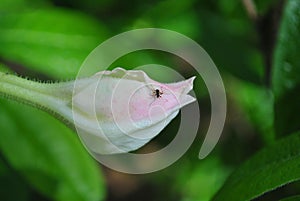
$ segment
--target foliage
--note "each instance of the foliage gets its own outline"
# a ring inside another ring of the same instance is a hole
[[[300,84],[298,75],[300,71],[299,61],[296,53],[300,48],[297,37],[300,35],[300,29],[299,22],[300,18],[299,11],[300,5],[299,1],[291,0],[287,2],[278,36],[278,40],[276,48],[274,63],[273,90],[275,95],[275,120],[274,124],[277,135],[291,135],[291,136],[278,142],[271,146],[266,148],[247,161],[242,165],[232,174],[216,196],[214,200],[249,200],[280,186],[300,179],[299,158],[299,152],[300,142],[299,133],[291,134],[292,132],[299,130],[299,111],[299,90]]]
[[[298,39],[300,34],[300,15],[299,13],[300,5],[299,1],[291,0],[286,5],[285,13],[282,20],[282,24],[279,32],[277,45],[274,57],[273,89],[275,96],[275,124],[277,136],[286,135],[300,129],[299,119],[300,109],[300,104],[299,106],[300,98],[299,94],[300,86],[300,61],[297,53],[300,48],[300,43]]]
[[[261,200],[299,200],[299,193],[300,117],[300,64],[298,55],[300,51],[300,2],[296,0],[267,0],[263,1],[253,0],[258,16],[254,19],[248,16],[243,1],[229,0],[210,1],[206,0],[195,0],[135,1],[131,2],[111,0],[98,1],[70,0],[0,0],[0,72],[14,72],[20,75],[44,82],[74,79],[84,59],[94,48],[106,39],[119,33],[136,28],[152,27],[165,28],[180,32],[195,40],[207,51],[218,67],[224,80],[228,98],[228,111],[226,127],[216,150],[204,160],[197,160],[198,145],[208,127],[210,116],[210,106],[209,95],[199,75],[195,82],[195,92],[198,98],[201,111],[201,118],[199,135],[186,155],[172,166],[162,171],[144,176],[123,175],[100,167],[88,154],[74,132],[43,112],[5,100],[0,99],[0,197],[4,200],[83,200],[87,201],[106,200],[181,200],[185,201],[200,200],[223,200],[227,201],[256,199]],[[128,69],[151,63],[159,64],[172,67],[186,77],[190,77],[196,73],[188,64],[172,55],[157,51],[145,51],[128,54],[114,62],[111,67],[121,66]],[[169,143],[177,129],[180,119],[176,118],[158,137],[145,148],[151,150]],[[151,77],[163,80],[174,81],[170,75],[156,68]],[[290,190],[284,192],[283,187]],[[266,83],[271,80],[271,86]]]
[[[103,185],[102,180],[94,163],[88,155],[79,141],[70,130],[56,120],[44,113],[25,106],[1,100],[1,108],[0,113],[1,123],[0,148],[7,161],[18,171],[25,177],[27,181],[41,193],[55,200],[98,200],[103,197],[104,193],[101,187]],[[37,125],[42,125],[42,129],[36,126]]]
[[[224,200],[229,200],[233,201],[238,200],[250,200],[283,184],[289,183],[300,179],[300,172],[299,168],[300,158],[300,133],[296,133],[289,137],[277,142],[260,151],[254,156],[243,164],[231,175],[217,194],[213,201]]]

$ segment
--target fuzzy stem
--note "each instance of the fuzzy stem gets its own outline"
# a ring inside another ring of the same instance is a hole
[[[70,90],[70,85],[67,83],[62,83],[50,84],[37,82],[26,79],[13,75],[1,72],[0,73],[0,96],[33,106],[34,107],[45,111],[49,113],[55,117],[61,120],[68,125],[70,124],[70,118],[65,118],[60,114],[69,114],[66,116],[71,116],[71,110],[67,109],[71,99],[72,95],[72,90]],[[64,111],[60,111],[64,108]]]

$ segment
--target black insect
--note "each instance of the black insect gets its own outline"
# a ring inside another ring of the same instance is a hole
[[[163,93],[163,92],[158,89],[154,89],[156,90],[153,90],[153,96],[157,97],[155,98],[160,98]]]

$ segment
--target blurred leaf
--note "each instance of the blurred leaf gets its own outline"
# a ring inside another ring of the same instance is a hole
[[[133,25],[133,29],[134,28],[154,27],[168,29],[179,32],[188,36],[192,38],[197,38],[200,33],[200,29],[198,21],[198,16],[196,15],[196,11],[192,10],[194,3],[195,5],[195,0],[178,1],[176,0],[164,0],[166,1],[161,1],[155,4],[155,6],[149,4],[147,9],[143,8],[145,10],[141,13],[144,14],[136,20]]]
[[[297,196],[294,196],[282,199],[279,201],[299,201],[300,199],[300,195],[295,195]]]
[[[15,62],[19,64],[24,65],[34,71],[45,74],[57,79],[69,79],[75,77],[81,64],[89,53],[98,45],[103,41],[107,34],[105,29],[100,23],[81,13],[72,11],[58,9],[33,10],[26,12],[15,12],[1,16],[0,21],[0,53],[2,58],[6,60]]]
[[[264,66],[262,55],[258,48],[258,40],[254,26],[248,18],[240,13],[232,16],[223,16],[203,9],[199,13],[200,22],[202,32],[201,33],[201,37],[199,43],[209,54],[220,70],[224,70],[241,79],[255,83],[260,84],[263,76]],[[243,9],[241,5],[235,9],[239,10]]]
[[[257,10],[260,15],[263,15],[267,13],[270,9],[270,8],[279,2],[279,0],[263,0],[265,1],[258,0],[254,0]]]
[[[69,7],[78,9],[82,10],[86,10],[88,13],[101,14],[106,12],[104,11],[111,9],[110,7],[115,3],[119,3],[118,2],[117,0],[100,0],[102,1],[88,0],[51,0],[55,5]],[[119,2],[120,4],[120,1]]]
[[[0,148],[3,154],[12,166],[17,170],[37,189],[43,194],[55,200],[66,201],[64,200],[81,201],[95,201],[102,200],[104,196],[103,182],[96,164],[92,159],[79,141],[77,136],[62,124],[45,113],[33,109],[26,106],[14,104],[1,100],[0,121],[0,128],[1,132],[0,139]]]
[[[285,132],[291,133],[290,132],[298,131],[300,129],[300,125],[299,121],[300,117],[300,98],[299,94],[300,90],[300,85],[291,90],[287,90],[287,91],[284,95],[279,98],[276,99],[275,104],[275,117],[274,122],[276,134],[278,136],[282,136],[287,134]]]
[[[0,14],[11,12],[16,12],[23,11],[30,8],[39,8],[47,6],[49,6],[49,2],[46,0],[0,0],[0,6],[1,4],[0,10]]]
[[[258,152],[258,153],[243,164],[229,177],[221,189],[214,197],[213,201],[226,200],[235,201],[246,200],[250,200],[259,196],[267,192],[286,184],[300,179],[300,170],[299,166],[300,162],[300,131],[269,146]]]
[[[10,169],[2,158],[2,156],[0,156],[0,196],[1,200],[10,201],[16,201],[16,200],[20,201],[24,201],[29,200],[29,190],[25,183],[20,177],[20,176],[16,174],[17,173]]]
[[[299,94],[300,88],[300,62],[299,58],[300,44],[300,15],[299,11],[300,7],[300,1],[296,0],[289,0],[286,5],[278,38],[274,61],[273,88],[275,95],[275,122],[276,134],[281,135],[290,133],[300,129],[299,118],[300,120],[300,98]]]
[[[175,18],[175,16],[171,17],[168,19],[163,19],[159,20],[157,26],[154,27],[161,27],[167,29],[173,30],[192,38],[196,38],[199,37],[201,28],[198,22],[198,17],[195,12],[189,11],[191,12],[187,13],[177,14]]]
[[[230,90],[229,94],[234,98],[234,100],[242,110],[244,114],[254,126],[257,131],[261,134],[263,139],[265,143],[273,142],[275,138],[273,120],[274,116],[273,105],[273,95],[267,88],[261,87],[252,83],[247,82],[231,78],[227,90]]]
[[[231,16],[232,14],[236,12],[240,12],[240,8],[239,10],[238,8],[241,3],[242,2],[236,1],[220,0],[215,2],[216,4],[217,2],[218,10],[222,13],[228,15],[226,16]]]
[[[285,8],[278,38],[277,44],[274,61],[275,62],[274,67],[273,81],[274,85],[273,86],[276,97],[280,97],[287,91],[291,91],[295,86],[299,85],[300,81],[300,77],[298,76],[300,73],[300,62],[298,52],[300,49],[300,41],[298,40],[300,35],[300,13],[298,12],[300,8],[300,2],[296,0],[288,0]]]
[[[208,53],[214,61],[220,70],[225,70],[238,77],[257,84],[262,82],[264,70],[264,66],[262,54],[258,49],[258,39],[255,27],[251,20],[248,19],[241,2],[233,1],[219,1],[215,2],[206,0],[202,2],[192,0],[184,1],[167,0],[159,3],[154,6],[147,6],[142,16],[136,20],[131,28],[156,27],[170,29],[186,35],[199,43]]]
[[[210,156],[203,160],[194,160],[198,156],[192,153],[197,153],[198,149],[196,149],[187,154],[192,154],[188,156],[186,155],[176,163],[164,170],[148,176],[149,178],[154,185],[157,186],[164,187],[158,189],[160,199],[154,199],[157,200],[169,200],[192,201],[206,201],[210,200],[217,191],[228,176],[232,169],[224,164],[218,156],[214,154]]]
[[[176,172],[175,188],[176,192],[181,192],[183,198],[182,201],[197,200],[205,201],[209,201],[221,186],[224,181],[230,172],[229,168],[225,167],[218,158],[214,156],[210,156],[210,157],[206,159],[196,163],[191,163],[187,161],[181,165],[179,169],[177,168]]]

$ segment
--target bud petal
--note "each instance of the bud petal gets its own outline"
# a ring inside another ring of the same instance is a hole
[[[193,83],[194,77],[187,80],[175,83],[167,84],[160,83],[149,78],[145,72],[138,70],[125,70],[121,68],[117,68],[112,71],[102,71],[89,78],[80,79],[76,81],[73,99],[73,112],[76,128],[84,142],[91,151],[101,154],[123,153],[135,150],[139,148],[148,142],[160,132],[178,113],[180,108],[196,100],[187,94],[193,87]]]

